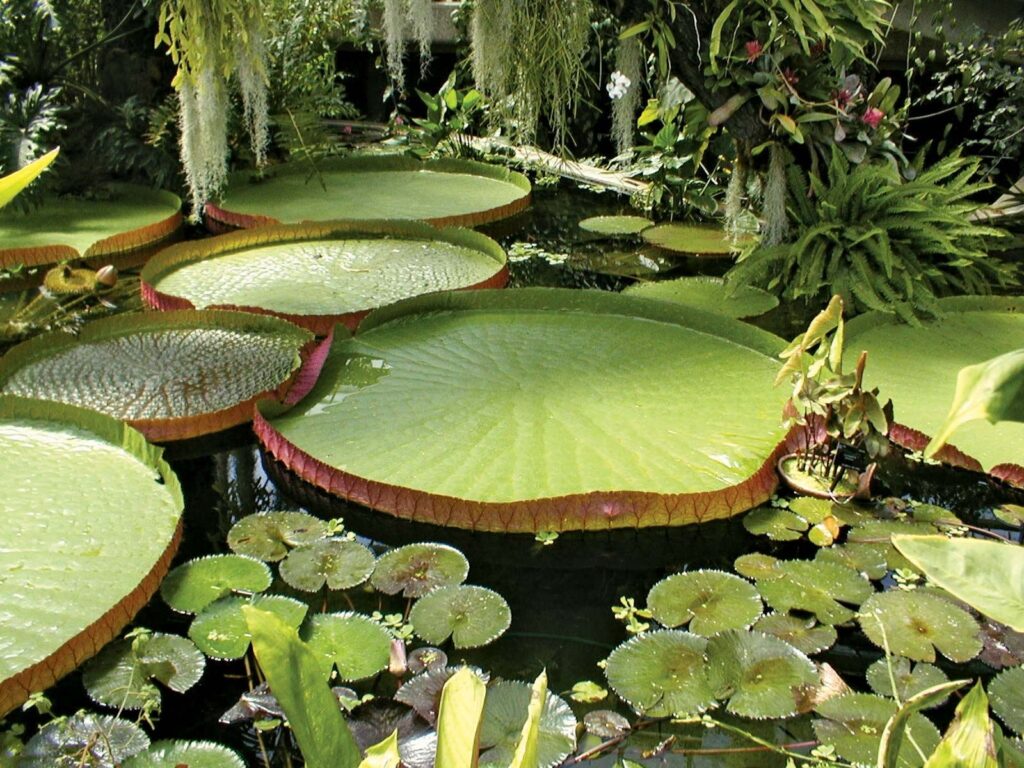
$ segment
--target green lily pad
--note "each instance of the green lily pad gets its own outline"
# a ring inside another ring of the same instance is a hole
[[[911,660],[901,656],[880,658],[869,666],[866,673],[867,682],[876,694],[905,701],[913,696],[941,683],[949,682],[947,675],[937,667],[931,664],[919,662],[912,665]],[[936,706],[942,702],[937,702],[931,706]],[[893,680],[895,680],[895,691],[893,687]],[[892,667],[890,678],[890,663]]]
[[[824,719],[813,720],[814,732],[822,743],[834,746],[839,757],[864,766],[875,766],[882,734],[886,724],[897,711],[896,702],[890,699],[863,693],[848,693],[829,699],[817,707],[817,711]],[[898,752],[896,764],[898,768],[921,768],[924,762],[913,745],[917,744],[926,756],[932,753],[942,738],[934,725],[918,712],[910,716],[907,731],[909,738],[905,738]]]
[[[935,527],[928,523],[905,520],[875,520],[854,526],[850,529],[845,546],[854,553],[862,548],[866,551],[860,556],[866,560],[874,560],[881,556],[884,560],[889,570],[902,569],[916,570],[912,563],[899,552],[892,543],[892,535],[912,535],[931,534],[936,532]]]
[[[204,240],[183,242],[166,249],[148,263],[142,273],[142,294],[149,306],[161,309],[188,308],[238,308],[277,315],[324,336],[339,321],[353,329],[366,311],[425,293],[474,287],[499,287],[505,283],[505,252],[491,239],[470,230],[439,229],[417,222],[330,222],[265,228]]]
[[[1001,672],[988,684],[988,692],[992,709],[1004,724],[1018,734],[1024,734],[1024,667],[1015,667]]]
[[[190,626],[188,635],[200,650],[212,659],[229,660],[242,658],[249,649],[251,637],[242,608],[247,605],[252,605],[274,614],[290,626],[297,628],[302,622],[308,609],[306,604],[293,599],[278,595],[263,596],[257,595],[250,600],[236,596],[224,597],[209,605],[198,614]]]
[[[348,589],[362,583],[368,579],[374,568],[375,559],[373,553],[364,545],[358,542],[337,538],[327,538],[293,549],[281,563],[279,569],[282,579],[291,586],[302,591],[315,592],[326,586],[333,590]]]
[[[83,683],[90,698],[100,704],[129,711],[143,709],[148,702],[160,700],[159,690],[150,681],[155,679],[173,691],[181,693],[188,690],[199,681],[205,667],[205,657],[190,640],[176,635],[156,633],[131,640],[127,639],[108,645],[99,655],[88,663],[83,671]]]
[[[818,683],[817,669],[809,658],[788,643],[775,637],[757,632],[733,630],[710,639],[706,651],[708,662],[708,678],[717,698],[729,700],[727,709],[734,714],[752,719],[785,718],[797,715],[797,688]]]
[[[409,620],[418,636],[430,644],[439,645],[451,637],[456,648],[472,648],[486,645],[498,638],[507,630],[511,622],[511,613],[507,603],[499,594],[483,587],[463,585],[453,585],[435,589],[417,601],[410,612]]]
[[[252,179],[251,174],[239,173],[230,178],[226,197],[216,205],[206,205],[206,216],[223,225],[249,227],[274,222],[286,223],[340,219],[417,219],[440,225],[474,226],[510,216],[529,207],[531,185],[524,176],[501,167],[463,160],[437,160],[424,162],[401,156],[367,156],[317,161],[317,172],[311,175],[308,163],[296,162],[275,166],[260,179]]]
[[[762,553],[748,553],[737,558],[734,563],[734,568],[737,573],[748,578],[758,580],[770,580],[776,578],[782,578],[782,573],[779,566],[782,561],[772,556]]]
[[[151,741],[137,724],[119,718],[80,712],[66,719],[58,719],[46,724],[26,744],[17,761],[18,768],[112,768],[121,764],[128,758],[146,749]]]
[[[762,506],[745,515],[743,519],[743,524],[747,531],[755,535],[763,535],[774,541],[791,541],[800,539],[809,527],[808,521],[787,509],[771,506]]]
[[[496,531],[555,531],[680,524],[732,515],[767,499],[776,482],[772,461],[785,434],[779,416],[787,394],[772,386],[780,340],[740,322],[677,306],[594,291],[527,289],[451,293],[419,298],[371,315],[352,339],[336,339],[318,382],[308,396],[287,413],[259,419],[255,429],[266,449],[302,477],[344,497],[399,516],[451,526]],[[348,360],[371,357],[381,374],[373,383],[350,375]],[[626,350],[646,350],[624,366]],[[680,370],[699,372],[681,378]]]
[[[113,316],[89,323],[76,335],[58,331],[38,337],[12,348],[0,362],[0,392],[85,407],[128,422],[152,439],[162,441],[196,437],[250,421],[254,401],[285,389],[302,363],[300,351],[313,340],[310,334],[283,321],[244,313],[207,313],[184,311]]]
[[[735,318],[750,318],[759,316],[778,306],[778,299],[767,292],[751,286],[739,286],[731,291],[722,278],[709,276],[690,276],[668,280],[640,283],[628,287],[622,292],[641,297],[674,302]]]
[[[676,223],[658,225],[645,230],[642,234],[643,239],[650,244],[671,252],[707,257],[730,257],[742,244],[735,244],[721,227]]]
[[[269,588],[272,581],[270,569],[263,563],[253,558],[237,555],[214,555],[191,560],[173,569],[162,583],[160,588],[161,596],[172,609],[184,613],[198,613],[215,601],[236,592],[259,593]]]
[[[654,224],[651,220],[641,216],[625,215],[606,215],[586,218],[580,221],[579,226],[586,231],[607,236],[627,236],[636,235]]]
[[[34,691],[44,690],[111,641],[154,594],[178,547],[183,500],[177,480],[158,450],[147,444],[139,433],[102,415],[56,404],[0,396],[0,517],[3,521],[0,550],[0,615],[4,618],[0,652],[0,717],[21,703]]]
[[[819,624],[813,619],[802,618],[788,614],[775,613],[762,616],[754,626],[755,630],[775,637],[786,642],[805,654],[812,655],[830,648],[837,641],[837,632],[833,626],[825,624]]]
[[[516,681],[501,681],[488,688],[484,708],[480,736],[480,764],[493,763],[500,765],[510,765],[526,721],[531,697],[531,685]],[[549,768],[561,764],[576,747],[576,718],[567,703],[555,694],[548,692],[541,712],[537,741],[536,768]]]
[[[435,543],[418,543],[396,548],[378,558],[371,580],[373,587],[386,594],[393,595],[401,592],[404,598],[420,598],[436,587],[461,584],[468,575],[469,562],[461,552],[453,547]]]
[[[978,655],[983,647],[979,637],[980,627],[970,614],[943,598],[919,590],[907,591],[894,590],[875,594],[866,600],[861,607],[859,619],[861,628],[871,641],[881,648],[916,661],[934,662],[937,650],[955,662],[966,662]]]
[[[665,627],[672,628],[689,623],[690,632],[707,637],[728,630],[750,627],[762,613],[762,604],[758,592],[750,583],[739,577],[725,572],[700,570],[671,575],[655,584],[648,594],[647,603],[655,619]]]
[[[282,511],[247,515],[234,524],[228,533],[227,542],[232,551],[240,555],[251,557],[267,562],[277,562],[285,558],[291,548],[314,543],[327,535],[327,526],[325,522],[305,512]]]
[[[1018,297],[957,297],[939,301],[942,318],[916,326],[904,325],[893,317],[871,312],[854,319],[847,325],[846,344],[850,351],[868,350],[870,358],[865,375],[865,386],[879,386],[883,397],[893,399],[896,422],[930,435],[934,434],[942,424],[953,400],[958,372],[964,367],[980,363],[1024,346],[1024,300]],[[1006,422],[994,425],[980,419],[960,427],[952,438],[956,446],[987,468],[1006,462],[1020,464],[1024,451],[1024,424]]]
[[[354,613],[335,613],[331,614],[317,614],[309,621],[303,632],[304,638],[315,654],[324,661],[324,679],[329,680],[332,669],[336,668],[341,681],[351,682],[364,679],[376,674],[388,666],[391,642],[391,636],[386,629],[366,616]]]
[[[611,688],[638,713],[651,717],[692,715],[705,710],[715,702],[715,693],[708,677],[705,658],[706,639],[688,632],[677,630],[660,630],[641,634],[618,646],[608,658],[605,672]]]
[[[169,740],[155,742],[145,751],[137,754],[125,762],[123,768],[180,768],[184,765],[188,768],[245,768],[245,764],[237,753],[226,747],[212,742]]]
[[[864,574],[868,579],[879,580],[885,577],[890,570],[886,558],[887,550],[879,546],[855,545],[844,544],[820,549],[815,554],[815,561],[834,563]]]
[[[757,587],[765,601],[778,612],[784,613],[795,609],[812,613],[824,624],[839,624],[851,620],[855,614],[849,606],[857,606],[874,593],[871,584],[856,571],[841,565],[816,560],[812,561],[780,561],[769,578],[758,578]]]

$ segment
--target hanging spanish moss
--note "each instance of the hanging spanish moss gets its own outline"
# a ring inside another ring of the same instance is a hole
[[[644,63],[639,38],[634,36],[620,43],[616,56],[616,70],[628,83],[623,94],[612,100],[612,133],[619,155],[633,149],[636,117],[641,101],[641,83]]]
[[[764,191],[762,215],[763,221],[762,243],[767,246],[777,245],[785,240],[789,231],[789,223],[786,207],[786,182],[787,152],[779,143],[772,143],[770,149],[770,159]]]
[[[266,160],[266,153],[269,142],[269,112],[266,70],[267,53],[262,29],[258,19],[253,19],[245,37],[249,43],[248,48],[243,47],[236,53],[238,82],[243,104],[243,117],[250,139],[251,148],[257,165],[262,166]]]
[[[412,35],[418,45],[419,50],[421,74],[426,70],[431,58],[431,45],[434,35],[434,23],[433,0],[408,0],[409,19]]]
[[[738,156],[733,166],[726,192],[724,207],[726,233],[733,238],[737,238],[742,232],[743,202],[746,190],[747,178],[747,165],[742,156]]]
[[[515,140],[529,142],[534,139],[542,117],[552,131],[552,144],[563,146],[567,138],[569,117],[573,114],[586,72],[585,54],[590,40],[592,0],[477,0],[471,27],[472,36],[474,81],[491,97],[493,112]]]
[[[387,68],[389,76],[394,83],[403,84],[405,79],[404,62],[404,42],[405,4],[404,0],[384,0],[383,15],[384,42]]]

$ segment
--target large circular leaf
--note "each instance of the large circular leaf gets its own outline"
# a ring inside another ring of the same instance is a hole
[[[693,571],[669,576],[653,586],[648,595],[647,604],[655,619],[664,626],[670,628],[689,623],[689,630],[701,636],[710,636],[728,630],[749,627],[762,614],[762,604],[758,592],[749,582],[735,575],[720,571]]]
[[[439,230],[420,222],[334,222],[273,227],[233,233],[222,237],[182,243],[166,249],[148,263],[142,274],[142,296],[150,306],[161,309],[192,308],[235,308],[282,317],[324,336],[340,321],[353,329],[369,310],[426,293],[477,287],[502,287],[507,279],[505,252],[493,240],[473,231],[454,229]]]
[[[418,636],[429,643],[440,646],[450,635],[456,648],[471,648],[486,645],[501,636],[511,624],[511,613],[507,603],[499,594],[483,587],[464,585],[454,585],[436,589],[419,599],[410,611],[409,620]]]
[[[639,283],[625,289],[624,293],[643,297],[670,301],[735,318],[756,317],[778,306],[778,299],[765,291],[751,286],[737,286],[734,290],[727,286],[722,278],[706,276],[694,276],[662,281]]]
[[[839,757],[864,766],[876,766],[882,732],[890,719],[898,711],[894,700],[863,693],[847,693],[827,700],[817,707],[817,712],[826,719],[815,719],[813,725],[816,736],[825,744],[834,746]],[[927,756],[933,752],[940,740],[939,732],[929,720],[918,712],[909,717],[907,734],[910,738],[904,738],[898,753],[896,765],[900,768],[920,768],[925,761],[918,752],[917,747]]]
[[[716,258],[729,257],[739,248],[720,227],[679,223],[668,223],[649,228],[642,232],[643,239],[650,244],[669,251],[691,255]]]
[[[324,662],[325,680],[329,679],[332,668],[337,668],[340,679],[347,682],[360,680],[376,674],[388,666],[392,638],[386,629],[366,616],[353,613],[333,614],[318,614],[311,619],[304,631],[305,639],[311,648]]]
[[[628,236],[637,235],[655,223],[644,217],[632,215],[605,215],[586,218],[579,222],[579,226],[586,231],[607,236]]]
[[[215,555],[195,559],[178,566],[170,572],[161,585],[161,595],[170,607],[177,611],[185,613],[198,613],[214,601],[237,592],[259,593],[269,588],[272,581],[271,572],[265,564],[253,558],[237,555]]]
[[[284,559],[290,549],[314,542],[327,536],[327,526],[325,522],[305,512],[281,511],[247,515],[234,524],[228,533],[227,542],[233,552],[268,562],[276,562]]]
[[[302,363],[300,351],[313,340],[311,335],[281,320],[241,313],[181,312],[118,316],[91,322],[77,336],[58,331],[27,341],[8,352],[0,362],[0,392],[86,407],[126,421],[154,440],[176,440],[214,432],[250,421],[254,401],[266,395],[283,395]]]
[[[862,629],[871,641],[881,648],[916,661],[934,662],[936,649],[953,661],[966,662],[978,655],[983,647],[979,637],[980,627],[969,613],[943,598],[919,590],[907,591],[894,590],[875,594],[868,598],[861,607],[859,619]]]
[[[217,205],[207,204],[205,212],[208,219],[217,227],[251,227],[269,224],[338,219],[416,219],[446,226],[474,226],[510,216],[529,207],[531,186],[524,176],[501,167],[460,160],[419,161],[406,157],[370,156],[318,161],[316,173],[310,175],[308,163],[298,162],[276,166],[260,179],[247,178],[247,174],[237,174],[231,178],[226,196]]]
[[[42,690],[94,654],[119,631],[152,596],[168,567],[180,540],[181,492],[171,469],[137,432],[101,415],[65,406],[0,397],[0,562],[0,615],[4,620],[0,638],[0,715],[12,710],[32,692]]]
[[[854,319],[847,327],[847,348],[853,353],[866,349],[870,354],[865,376],[866,387],[878,386],[884,398],[892,398],[896,422],[928,434],[934,434],[944,420],[952,404],[959,370],[1024,346],[1024,299],[1005,297],[964,297],[940,300],[943,317],[917,326],[904,325],[893,316],[871,313]],[[981,419],[964,425],[952,436],[955,445],[988,468],[1004,463],[1024,464],[1024,424],[1006,422],[993,425]],[[923,449],[923,444],[910,446]]]
[[[492,763],[507,765],[511,763],[527,717],[532,689],[530,685],[516,681],[501,681],[487,689],[480,735],[481,764]],[[537,746],[536,767],[543,768],[559,765],[574,750],[576,743],[576,718],[566,702],[551,692],[547,692],[540,719]]]
[[[435,543],[416,543],[393,549],[378,558],[371,580],[374,587],[380,591],[390,595],[399,593],[408,598],[422,597],[434,588],[462,583],[468,575],[469,564],[464,554],[453,547]]]
[[[778,612],[797,610],[813,613],[820,622],[827,624],[839,624],[853,619],[855,614],[851,606],[856,606],[874,594],[869,582],[855,570],[840,564],[821,561],[795,561],[776,561],[768,575],[757,576],[757,587],[765,601]]]
[[[934,686],[948,682],[948,676],[934,665],[920,662],[912,665],[908,658],[897,656],[883,656],[868,667],[866,674],[867,681],[874,693],[904,701]]]
[[[466,528],[507,531],[570,530],[681,524],[729,516],[766,500],[776,483],[774,462],[786,433],[779,422],[786,393],[773,387],[779,339],[734,320],[673,305],[600,292],[547,289],[447,293],[418,299],[373,314],[353,339],[336,340],[316,386],[297,408],[283,415],[258,419],[257,432],[267,450],[304,478],[347,498],[403,517]]]
[[[659,630],[638,635],[617,647],[608,658],[605,672],[609,683],[618,695],[639,713],[654,717],[677,715],[691,715],[707,709],[715,700],[715,693],[708,679],[705,657],[706,639],[684,631],[674,630]]]
[[[185,765],[189,768],[245,768],[245,764],[235,751],[215,743],[209,742],[171,741],[156,741],[145,751],[137,754],[124,763],[124,768],[180,768]]]

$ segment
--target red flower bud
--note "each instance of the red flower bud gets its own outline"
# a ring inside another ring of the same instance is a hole
[[[885,116],[885,113],[874,107],[869,107],[861,117],[861,121],[873,129],[877,129],[882,120]]]
[[[757,40],[751,40],[745,43],[745,47],[747,54],[747,59],[748,63],[753,63],[763,52],[763,46],[761,42]]]

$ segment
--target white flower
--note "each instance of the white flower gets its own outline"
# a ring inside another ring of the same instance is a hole
[[[631,85],[631,80],[620,71],[616,71],[611,74],[608,82],[606,85],[606,89],[611,99],[615,100],[624,97]]]

